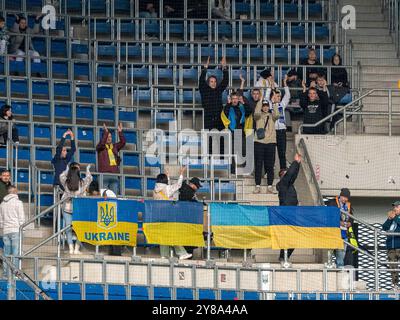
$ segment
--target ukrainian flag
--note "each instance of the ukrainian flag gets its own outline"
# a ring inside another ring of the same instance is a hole
[[[72,226],[79,240],[93,245],[119,245],[136,246],[137,242],[138,220],[138,212],[143,212],[145,206],[142,202],[131,200],[106,199],[82,198],[73,198],[73,219]]]
[[[271,234],[269,217],[268,212],[268,208],[264,206],[251,206],[232,204],[228,204],[210,203],[211,228],[215,245],[219,247],[237,249],[267,248],[271,248]]]
[[[203,204],[195,202],[186,202],[158,201],[150,200],[145,202],[145,211],[143,217],[143,230],[148,242],[154,244],[173,246],[186,246],[205,247],[203,235]]]
[[[340,224],[340,212],[338,208],[334,207],[308,207],[304,206],[290,207],[268,207],[270,216],[272,243],[272,249],[306,248],[313,249],[343,249],[344,245],[341,237]]]

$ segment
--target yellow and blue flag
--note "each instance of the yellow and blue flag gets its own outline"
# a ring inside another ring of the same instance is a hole
[[[268,207],[270,216],[272,243],[272,249],[306,248],[313,249],[343,249],[344,245],[341,237],[340,224],[340,212],[338,208],[334,207],[312,207],[302,206],[292,207]]]
[[[181,201],[183,202],[162,201],[150,200],[145,202],[145,210],[143,216],[143,230],[148,243],[155,244],[173,246],[187,246],[204,247],[203,228],[203,203]]]
[[[253,206],[230,204],[210,203],[211,221],[211,227],[213,234],[214,244],[219,247],[237,249],[267,248],[271,248],[271,235],[269,217],[267,207],[263,206]]]
[[[142,202],[131,200],[106,199],[80,198],[73,198],[73,220],[72,225],[79,241],[95,245],[119,245],[136,246],[137,242],[138,220],[138,212],[143,212],[145,206]]]

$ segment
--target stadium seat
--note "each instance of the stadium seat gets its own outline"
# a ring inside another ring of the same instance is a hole
[[[104,300],[104,286],[99,284],[86,284],[85,287],[86,300]]]
[[[216,299],[215,295],[215,291],[214,291],[210,289],[199,289],[199,300],[214,300]]]
[[[83,150],[79,149],[79,162],[85,164],[95,164],[96,162],[96,152],[91,150]]]
[[[134,300],[148,300],[149,298],[148,289],[147,287],[137,286],[132,286],[131,289],[131,299]]]
[[[193,300],[193,291],[192,289],[182,288],[177,288],[176,291],[176,299],[179,300]]]
[[[65,300],[81,300],[82,298],[81,291],[81,287],[79,284],[69,283],[62,283],[62,299]]]
[[[54,109],[55,117],[56,118],[60,121],[61,118],[64,122],[72,123],[72,106],[68,104],[58,104],[58,103],[54,105]]]
[[[260,294],[257,292],[245,291],[244,294],[244,300],[260,300]]]
[[[51,115],[50,110],[50,105],[45,103],[33,103],[33,116],[40,117],[47,117],[49,120]]]
[[[125,188],[128,194],[137,195],[143,196],[144,194],[143,190],[142,179],[140,178],[125,177]]]
[[[127,296],[126,295],[126,287],[121,285],[109,285],[108,288],[108,299],[111,300],[126,300]]]
[[[221,300],[236,300],[237,298],[237,292],[232,290],[222,290],[221,293]]]
[[[35,150],[35,160],[38,161],[50,162],[51,161],[53,157],[53,153],[51,148],[36,147]]]

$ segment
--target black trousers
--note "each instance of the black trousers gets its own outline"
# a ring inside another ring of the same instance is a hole
[[[261,185],[262,173],[263,166],[267,175],[267,184],[272,186],[274,178],[274,168],[276,148],[276,144],[270,143],[272,144],[266,144],[255,142],[254,144],[255,166],[255,181],[256,185]]]
[[[286,133],[286,129],[279,129],[281,130],[276,130],[277,148],[279,159],[280,165],[280,169],[285,169],[287,168],[286,163],[286,150],[287,142]]]
[[[281,249],[280,252],[280,257],[278,258],[283,259],[284,259],[284,249]],[[294,249],[288,249],[288,260],[294,251]]]

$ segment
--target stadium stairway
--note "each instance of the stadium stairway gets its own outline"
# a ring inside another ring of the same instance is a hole
[[[382,12],[381,1],[377,0],[347,0],[340,2],[344,5],[353,5],[356,9],[356,30],[347,30],[347,39],[352,41],[354,46],[353,57],[353,65],[361,64],[360,85],[363,90],[381,88],[387,89],[392,88],[398,88],[398,84],[400,69],[400,61],[396,55],[396,50],[394,41],[389,32],[387,17]],[[363,118],[364,132],[367,134],[387,134],[388,130],[387,120],[387,116],[366,116]],[[363,100],[364,104],[363,111],[388,111],[388,94],[383,92],[375,92],[370,96]],[[393,111],[397,112],[400,111],[400,94],[397,92],[393,94]],[[393,134],[400,134],[400,118],[394,116],[392,130]]]

